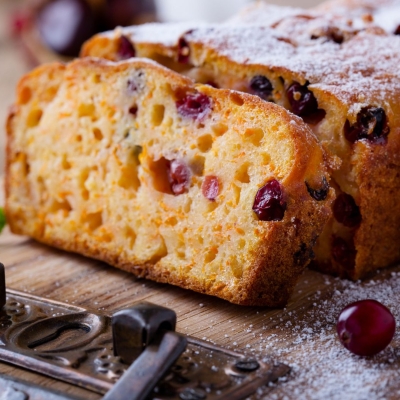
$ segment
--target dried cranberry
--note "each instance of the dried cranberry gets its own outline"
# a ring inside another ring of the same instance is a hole
[[[389,135],[390,130],[385,112],[382,108],[378,108],[369,106],[361,109],[357,116],[357,120],[355,124],[351,125],[347,119],[344,129],[344,133],[347,140],[352,143],[365,138],[371,142],[376,142],[380,139],[384,138]]]
[[[59,54],[67,56],[77,56],[84,41],[88,39],[96,33],[96,22],[95,17],[87,1],[83,0],[54,0],[46,4],[39,12],[37,18],[37,25],[42,39],[51,49]]]
[[[176,103],[178,111],[182,116],[200,120],[210,111],[211,107],[211,101],[209,97],[201,93],[192,93],[188,94],[180,100],[179,99]]]
[[[128,59],[134,57],[136,53],[133,45],[129,39],[125,36],[122,35],[119,40],[118,48],[117,52],[119,60],[123,60]]]
[[[400,35],[400,25],[399,25],[394,32],[395,35]]]
[[[272,94],[273,88],[273,87],[269,79],[262,75],[257,75],[252,78],[250,83],[250,87],[253,93],[258,96],[264,100],[270,100]]]
[[[288,99],[293,113],[299,116],[307,116],[317,112],[318,110],[318,104],[316,99],[314,95],[307,87],[307,85],[300,85],[299,83],[295,82],[288,88],[287,93]]]
[[[332,240],[332,246],[331,248],[333,259],[341,265],[347,269],[350,270],[354,269],[355,263],[356,251],[353,243],[349,243],[342,238],[333,235]]]
[[[340,341],[344,347],[353,353],[360,356],[372,356],[384,350],[391,342],[395,333],[396,323],[394,318],[390,310],[376,300],[368,299],[351,303],[341,311],[337,323],[337,331]]]
[[[325,200],[328,194],[329,190],[329,185],[325,177],[323,177],[322,182],[323,185],[321,189],[315,189],[311,188],[307,181],[305,183],[308,191],[311,197],[318,201],[322,201]]]
[[[361,222],[361,216],[359,208],[356,204],[352,196],[346,193],[342,193],[338,195],[333,204],[333,213],[336,220],[341,223],[345,226],[351,228],[357,227]]]
[[[168,177],[171,189],[174,195],[179,195],[184,193],[187,191],[190,178],[190,172],[186,164],[181,161],[177,160],[173,160],[168,163]]]
[[[278,221],[282,220],[286,209],[286,203],[283,198],[283,193],[282,188],[280,184],[277,180],[273,179],[267,183],[261,188],[258,191],[255,198],[252,210],[256,213],[259,219],[263,221]]]
[[[207,198],[208,200],[215,201],[215,200],[219,193],[219,182],[218,177],[214,176],[206,176],[204,179],[202,186],[202,192],[203,196]]]
[[[135,106],[130,107],[129,109],[129,113],[134,116],[136,116],[137,115],[138,107],[134,105]]]
[[[178,44],[178,62],[185,64],[186,64],[189,62],[190,52],[190,48],[188,43],[183,37],[179,39]]]

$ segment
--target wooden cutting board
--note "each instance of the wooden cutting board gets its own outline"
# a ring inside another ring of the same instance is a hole
[[[293,370],[289,376],[270,388],[260,388],[258,398],[294,399],[309,398],[322,399],[349,399],[400,398],[400,341],[398,332],[391,346],[380,355],[370,359],[353,356],[339,344],[335,334],[335,320],[342,307],[351,301],[367,297],[377,298],[389,306],[399,319],[400,309],[400,267],[395,267],[378,274],[370,281],[362,283],[352,283],[329,277],[313,271],[306,271],[301,278],[289,303],[284,310],[236,306],[225,301],[167,285],[139,279],[103,263],[42,245],[26,237],[12,235],[6,228],[0,236],[0,260],[6,267],[7,287],[100,311],[107,314],[144,300],[174,309],[178,317],[177,331],[210,341],[221,346],[252,354],[260,358],[268,356],[292,366]],[[0,372],[88,399],[96,399],[101,396],[1,363]],[[0,195],[0,205],[4,204],[1,184]]]

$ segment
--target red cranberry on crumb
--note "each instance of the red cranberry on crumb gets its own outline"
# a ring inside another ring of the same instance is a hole
[[[283,219],[286,208],[286,203],[283,198],[283,191],[281,185],[275,178],[264,185],[264,186],[259,189],[256,195],[253,206],[253,210],[257,215],[260,220],[265,221],[279,221]]]
[[[187,166],[184,162],[177,160],[173,160],[168,163],[168,177],[171,189],[174,195],[179,195],[187,192],[189,184],[190,178],[190,172]]]
[[[220,187],[218,177],[214,176],[205,176],[202,186],[202,192],[203,196],[207,198],[208,200],[215,201],[216,197],[218,196]]]
[[[197,92],[195,93],[190,93],[181,99],[176,102],[177,108],[180,115],[194,119],[200,120],[204,117],[210,112],[211,108],[211,99],[204,94]]]

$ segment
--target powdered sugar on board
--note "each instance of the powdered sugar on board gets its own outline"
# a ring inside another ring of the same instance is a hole
[[[310,302],[303,309],[292,311],[294,304],[289,304],[287,308],[273,317],[267,317],[265,324],[260,330],[253,328],[253,324],[247,326],[248,334],[254,333],[258,340],[248,347],[241,349],[259,358],[272,358],[288,364],[292,367],[292,372],[275,385],[265,388],[260,388],[255,398],[264,398],[267,394],[270,399],[355,399],[359,400],[380,399],[400,399],[400,377],[399,373],[400,359],[400,267],[378,274],[375,278],[364,282],[352,282],[324,276],[327,291],[320,290],[309,296]],[[390,309],[395,317],[398,328],[391,345],[378,355],[367,358],[353,355],[340,344],[336,332],[336,321],[340,312],[347,304],[364,299],[374,299],[379,301]],[[270,333],[274,327],[274,333]]]

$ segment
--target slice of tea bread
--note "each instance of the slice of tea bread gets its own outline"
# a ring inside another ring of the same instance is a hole
[[[116,63],[98,59],[81,59],[66,66],[58,64],[43,66],[24,77],[19,83],[16,103],[8,121],[7,191],[6,208],[8,221],[13,232],[30,236],[44,243],[99,259],[140,276],[223,298],[238,304],[281,306],[287,301],[299,276],[309,261],[315,241],[329,217],[334,191],[330,186],[321,146],[303,121],[277,105],[266,103],[256,96],[194,84],[191,80],[147,60],[137,59]]]

